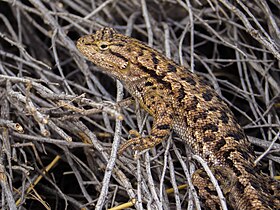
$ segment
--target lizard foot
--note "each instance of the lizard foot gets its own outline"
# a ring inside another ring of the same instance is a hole
[[[128,133],[132,136],[134,136],[134,138],[130,139],[120,146],[120,148],[118,152],[119,155],[123,155],[122,154],[128,147],[132,146],[132,149],[135,150],[141,151],[150,148],[154,146],[154,145],[150,138],[151,137],[141,137],[141,136],[136,130],[132,130]]]

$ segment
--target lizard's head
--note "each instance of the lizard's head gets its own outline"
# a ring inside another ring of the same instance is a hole
[[[121,34],[117,33],[114,29],[105,27],[99,30],[94,34],[84,36],[78,39],[77,43],[77,47],[81,53],[87,57],[91,61],[96,65],[102,67],[106,72],[108,74],[121,80],[125,80],[125,77],[131,73],[129,69],[130,63],[131,53],[127,50],[128,42],[127,37]]]

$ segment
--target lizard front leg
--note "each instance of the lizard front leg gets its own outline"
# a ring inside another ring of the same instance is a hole
[[[171,132],[173,118],[172,115],[172,111],[171,106],[169,106],[165,103],[160,102],[160,103],[155,104],[156,110],[156,112],[152,115],[154,116],[154,120],[152,128],[151,133],[149,136],[145,137],[141,137],[141,135],[137,132],[133,131],[134,135],[136,132],[136,137],[129,140],[124,143],[120,148],[118,154],[122,154],[128,147],[132,146],[132,149],[141,151],[147,149],[151,148],[155,146],[164,140],[166,140],[169,136]]]

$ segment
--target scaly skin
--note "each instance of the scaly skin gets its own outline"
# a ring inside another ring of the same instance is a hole
[[[253,162],[255,158],[253,150],[242,129],[235,119],[232,113],[228,107],[208,84],[205,80],[190,72],[184,67],[177,64],[154,49],[135,39],[118,33],[110,28],[103,28],[94,34],[81,37],[77,42],[77,46],[81,53],[98,66],[107,74],[121,81],[125,87],[140,104],[154,119],[151,134],[147,137],[138,136],[127,141],[120,149],[120,153],[132,145],[134,150],[142,150],[153,147],[168,138],[172,129],[188,144],[194,153],[200,155],[208,164],[221,186],[230,208],[243,210],[280,209],[279,185],[276,181],[258,173]],[[207,176],[201,170],[193,175],[193,181],[203,202],[206,209],[220,209],[219,201],[214,189]]]

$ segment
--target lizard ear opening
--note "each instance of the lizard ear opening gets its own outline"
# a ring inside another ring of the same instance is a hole
[[[98,43],[98,45],[99,49],[105,51],[103,50],[107,50],[109,45],[108,44],[107,42],[102,42]]]

